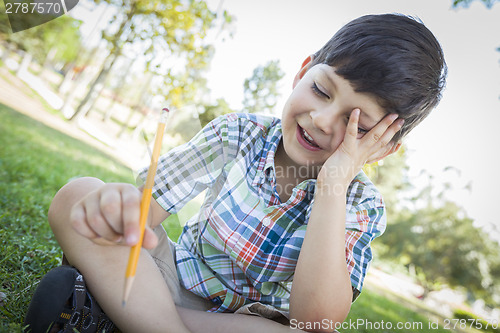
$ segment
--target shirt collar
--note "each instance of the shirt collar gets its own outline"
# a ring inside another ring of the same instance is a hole
[[[257,168],[257,172],[253,181],[253,185],[262,185],[267,179],[274,187],[275,183],[275,165],[274,161],[277,148],[282,137],[282,130],[281,121],[278,120],[274,125],[269,127],[265,133],[264,131],[263,138],[264,138],[263,143],[259,164]]]
[[[274,126],[270,126],[264,134],[264,142],[262,150],[262,153],[255,177],[252,183],[255,186],[259,186],[263,184],[267,181],[274,187],[276,183],[275,155],[281,139],[282,137],[282,127],[281,122],[279,119]],[[308,179],[297,185],[312,194],[314,194],[316,181],[315,179]]]

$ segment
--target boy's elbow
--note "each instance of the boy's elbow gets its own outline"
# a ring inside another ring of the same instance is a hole
[[[336,328],[340,327],[346,317],[344,317],[341,319],[334,317],[324,317],[318,317],[306,318],[302,319],[292,318],[290,320],[290,327],[294,329],[298,329],[307,332],[336,332]]]
[[[347,317],[349,313],[351,304],[350,300],[348,302],[344,301],[340,302],[332,302],[329,304],[319,304],[316,306],[312,306],[306,309],[296,309],[296,311],[290,311],[290,322],[291,326],[309,332],[334,332]]]

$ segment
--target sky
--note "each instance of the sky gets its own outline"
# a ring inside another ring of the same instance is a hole
[[[243,84],[257,66],[265,65],[269,60],[278,60],[285,76],[279,83],[280,98],[275,114],[279,116],[287,97],[291,91],[293,78],[305,58],[319,49],[342,26],[353,19],[366,14],[389,13],[396,12],[418,17],[435,35],[443,47],[448,67],[447,85],[441,102],[431,115],[405,138],[409,169],[409,180],[418,187],[427,184],[427,177],[421,175],[423,169],[433,176],[433,184],[438,191],[443,182],[450,182],[453,188],[447,192],[449,198],[465,208],[467,214],[481,226],[493,223],[500,227],[500,222],[493,209],[497,203],[496,190],[500,188],[500,180],[496,173],[499,160],[498,153],[500,118],[500,52],[496,51],[500,44],[500,2],[488,10],[479,0],[474,1],[469,8],[451,9],[452,0],[306,0],[208,0],[209,7],[214,10],[220,6],[236,18],[232,39],[225,34],[218,36],[214,41],[216,50],[208,75],[208,86],[211,91],[210,98],[212,102],[221,97],[225,99],[233,109],[240,110],[243,99]],[[96,12],[83,14],[87,22],[84,27],[96,38],[99,34],[97,26],[106,24],[110,12],[100,14]],[[81,0],[76,9],[85,12],[85,2]]]
[[[475,220],[478,225],[494,223],[500,227],[500,220],[493,211],[499,196],[496,192],[500,185],[496,170],[499,165],[498,153],[500,118],[500,54],[496,49],[500,46],[500,2],[489,9],[477,0],[467,8],[451,9],[451,0],[425,0],[413,1],[391,0],[359,0],[353,1],[327,0],[292,1],[288,0],[224,0],[221,7],[236,17],[234,37],[216,40],[216,51],[211,67],[208,84],[213,100],[223,96],[235,110],[240,108],[243,97],[243,81],[251,76],[254,68],[265,64],[270,60],[279,60],[281,67],[286,74],[280,83],[281,100],[276,107],[278,116],[292,88],[292,81],[303,60],[322,46],[343,25],[353,19],[366,14],[389,13],[396,12],[418,17],[435,35],[443,47],[448,67],[447,85],[441,102],[428,118],[409,134],[406,140],[410,180],[419,187],[427,183],[427,178],[421,175],[422,169],[434,176],[433,183],[438,190],[442,182],[450,182],[452,186],[447,197],[465,208],[467,215]],[[220,4],[220,0],[209,0],[209,5],[215,9]]]

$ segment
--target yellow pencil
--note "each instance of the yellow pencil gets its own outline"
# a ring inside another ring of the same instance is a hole
[[[138,261],[142,246],[144,233],[152,195],[152,190],[162,143],[163,136],[169,112],[168,108],[164,108],[161,113],[160,119],[158,125],[151,160],[143,190],[140,207],[140,224],[141,234],[138,243],[131,247],[128,263],[125,276],[125,282],[122,305],[125,306],[127,300],[134,280]]]

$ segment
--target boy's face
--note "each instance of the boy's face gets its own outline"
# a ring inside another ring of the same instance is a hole
[[[350,113],[358,107],[361,111],[358,127],[358,138],[360,138],[377,124],[386,114],[384,110],[371,95],[355,92],[347,80],[336,74],[334,68],[324,64],[318,64],[307,70],[307,63],[302,71],[298,74],[294,81],[293,90],[284,107],[282,116],[283,138],[283,146],[288,157],[294,161],[297,165],[320,166],[333,154],[343,141]]]

